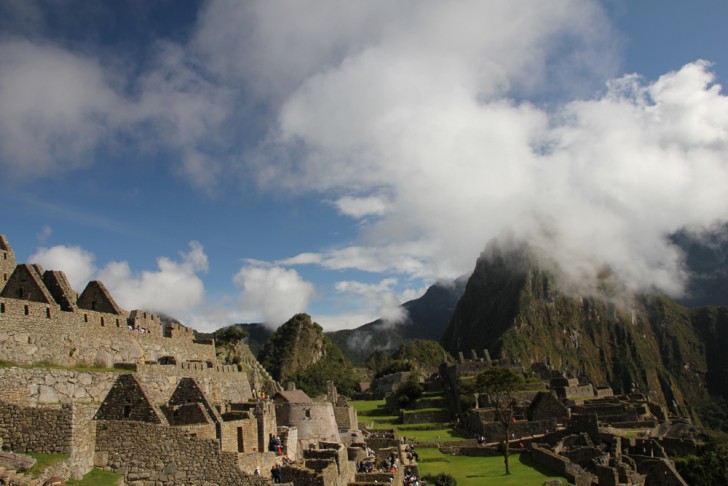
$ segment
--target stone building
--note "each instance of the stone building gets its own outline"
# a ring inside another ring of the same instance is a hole
[[[298,449],[303,450],[317,446],[319,442],[340,443],[339,432],[333,407],[330,402],[315,402],[302,390],[278,391],[273,397],[276,410],[276,417],[279,424],[296,428],[298,432]]]
[[[91,281],[81,293],[74,291],[63,272],[43,269],[40,265],[18,264],[7,238],[0,236],[0,360],[23,364],[52,363],[69,367],[82,363],[106,366],[110,371],[81,371],[72,369],[0,368],[0,447],[18,452],[60,452],[70,456],[53,467],[53,476],[79,479],[94,466],[123,473],[127,484],[257,484],[265,484],[273,465],[282,463],[284,458],[267,450],[268,436],[279,435],[289,458],[298,461],[296,465],[284,467],[284,476],[297,485],[344,486],[353,478],[354,467],[339,436],[339,429],[356,428],[356,416],[345,397],[335,394],[332,402],[315,402],[300,392],[285,393],[278,402],[254,399],[248,375],[236,365],[220,365],[216,359],[214,342],[197,341],[191,328],[177,323],[163,322],[158,315],[142,310],[127,311],[120,307],[102,282]],[[257,388],[270,378],[253,357],[252,367]],[[248,477],[258,468],[264,478]]]

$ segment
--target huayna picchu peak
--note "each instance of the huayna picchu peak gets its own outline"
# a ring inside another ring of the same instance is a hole
[[[444,347],[454,354],[486,349],[494,356],[501,356],[520,363],[526,368],[542,363],[576,377],[582,376],[597,385],[611,386],[617,393],[641,393],[665,405],[676,415],[698,417],[698,409],[710,401],[710,395],[725,397],[728,392],[728,371],[724,348],[728,344],[725,325],[728,308],[687,308],[664,296],[654,295],[616,296],[607,289],[602,295],[581,296],[571,291],[564,292],[555,266],[549,262],[544,265],[526,246],[509,249],[489,247],[480,257],[443,337]]]

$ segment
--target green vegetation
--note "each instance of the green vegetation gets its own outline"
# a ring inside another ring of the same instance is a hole
[[[397,388],[393,395],[393,398],[396,404],[401,408],[408,408],[414,406],[417,400],[422,396],[424,390],[413,374],[409,380]]]
[[[427,482],[428,486],[430,484],[434,486],[457,486],[457,481],[452,475],[444,473],[440,473],[435,475],[431,474],[426,475],[422,478]]]
[[[122,476],[118,474],[97,469],[93,469],[80,480],[70,480],[66,481],[67,486],[115,486],[118,482],[118,481]]]
[[[55,453],[27,453],[27,455],[33,457],[37,462],[26,472],[32,476],[37,477],[41,471],[52,465],[65,460],[71,457],[67,454]]]
[[[275,379],[284,383],[290,380],[295,381],[296,385],[310,396],[315,397],[326,392],[326,381],[333,381],[339,392],[344,395],[352,396],[359,377],[351,363],[331,340],[323,334],[323,328],[317,323],[313,322],[308,314],[298,314],[276,330],[260,351],[259,360]]]
[[[359,423],[367,424],[368,428],[381,429],[390,429],[396,427],[395,422],[399,421],[399,416],[392,414],[386,406],[385,400],[370,400],[366,401],[351,401],[350,404],[357,410]]]
[[[486,457],[452,456],[441,453],[438,449],[430,448],[422,448],[418,450],[420,457],[419,466],[421,475],[449,474],[455,478],[458,486],[488,486],[492,485],[505,486],[542,486],[544,482],[550,479],[564,479],[561,477],[535,468],[527,463],[526,456],[514,455],[513,458],[519,457],[519,461],[512,461],[511,474],[507,476],[503,471],[503,460],[501,456]]]
[[[389,374],[405,371],[423,371],[430,374],[435,371],[443,361],[443,357],[448,354],[437,341],[425,339],[418,339],[403,343],[392,355],[381,349],[377,349],[366,359],[366,366],[371,370],[375,377],[380,377]]]
[[[249,336],[249,332],[234,325],[232,325],[219,329],[213,333],[212,332],[212,337],[214,337],[216,344],[226,344],[232,342],[238,342],[245,338]]]
[[[679,473],[688,484],[695,485],[709,485],[728,484],[728,446],[711,443],[698,455],[693,455],[685,457],[675,457],[673,460]]]

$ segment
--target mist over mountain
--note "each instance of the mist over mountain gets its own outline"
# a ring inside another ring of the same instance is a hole
[[[355,329],[337,331],[326,334],[354,363],[362,363],[376,349],[393,351],[405,342],[417,339],[429,339],[440,341],[458,301],[463,293],[468,276],[463,276],[451,282],[442,281],[434,284],[420,297],[402,304],[401,308],[406,312],[406,318],[401,323],[391,323],[381,319],[365,324]]]
[[[557,267],[546,258],[541,257],[527,245],[501,246],[493,242],[482,254],[459,302],[444,336],[444,346],[451,352],[488,349],[492,356],[518,360],[528,369],[532,363],[542,362],[575,376],[585,376],[596,385],[611,386],[619,393],[639,392],[667,405],[675,412],[693,414],[713,396],[728,394],[728,361],[723,350],[728,343],[728,308],[687,308],[664,296],[637,294],[628,299],[607,270],[592,287],[600,289],[601,294],[581,295],[567,291]]]
[[[686,294],[678,300],[681,304],[692,307],[709,305],[716,306],[728,306],[728,224],[722,224],[709,231],[702,232],[699,237],[686,231],[677,232],[670,238],[685,252],[685,263],[691,272],[686,287]]]

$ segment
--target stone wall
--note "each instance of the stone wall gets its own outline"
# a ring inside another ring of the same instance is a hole
[[[174,427],[127,421],[105,421],[101,420],[96,422],[96,465],[105,469],[114,471],[124,475],[126,483],[136,481],[172,483],[176,485],[193,485],[216,484],[221,486],[250,484],[246,477],[239,472],[237,459],[239,454],[221,451],[218,441],[191,437],[183,430]]]
[[[551,470],[560,475],[564,476],[577,486],[590,486],[596,482],[596,478],[580,467],[570,462],[569,460],[535,444],[533,444],[529,453],[534,462]]]
[[[346,406],[334,406],[333,408],[334,410],[335,420],[339,429],[358,429],[357,414],[355,409],[347,404]]]
[[[258,468],[263,478],[271,478],[271,468],[278,462],[277,457],[273,452],[262,452],[262,453],[250,454],[238,454],[238,466],[240,470],[249,475],[254,475],[255,469]]]
[[[32,405],[42,403],[101,402],[120,374],[111,372],[90,372],[55,369],[0,368],[0,394],[4,400]],[[191,371],[175,366],[154,365],[140,367],[141,371],[135,375],[144,386],[151,400],[158,404],[167,403],[182,377],[193,377],[204,392],[216,402],[240,402],[248,399],[250,391],[246,373],[230,372],[218,372],[213,369]]]
[[[62,453],[71,454],[72,418],[72,405],[66,404],[41,407],[22,407],[17,405],[0,402],[0,433],[3,437],[3,448],[16,452]]]
[[[319,472],[297,466],[290,465],[282,467],[282,483],[292,483],[298,486],[338,486],[338,472],[335,464],[331,463],[325,469]]]
[[[295,403],[282,402],[276,405],[276,418],[279,425],[292,426],[298,428],[298,440],[300,449],[307,449],[310,444],[317,444],[321,442],[339,442],[338,428],[331,403],[327,402]]]
[[[278,436],[280,439],[283,446],[284,454],[293,461],[297,460],[299,455],[298,442],[298,432],[297,427],[278,427]]]
[[[401,419],[403,424],[432,423],[440,423],[449,422],[452,415],[450,411],[445,409],[446,410],[423,410],[401,411]]]
[[[223,451],[245,453],[258,451],[258,433],[257,424],[255,418],[251,416],[247,418],[235,420],[227,420],[220,424],[221,430],[221,445]]]
[[[75,479],[80,479],[93,467],[95,428],[92,420],[96,410],[96,406],[72,404],[58,404],[41,407],[25,407],[0,401],[0,435],[3,448],[17,452],[64,453],[70,455],[62,467]]]
[[[21,363],[51,362],[62,365],[73,365],[78,362],[108,366],[117,363],[156,361],[165,356],[174,356],[178,362],[189,361],[215,361],[214,345],[193,343],[191,332],[180,336],[163,337],[158,317],[147,322],[149,332],[138,332],[129,330],[126,316],[87,310],[75,312],[63,312],[57,303],[48,304],[10,298],[0,298],[0,359]]]
[[[555,430],[557,425],[555,420],[544,420],[540,421],[525,421],[510,423],[511,440],[517,440],[523,437],[527,437],[546,434]],[[505,440],[505,430],[503,426],[500,422],[491,422],[487,423],[476,424],[475,429],[477,433],[485,436],[488,442]]]

